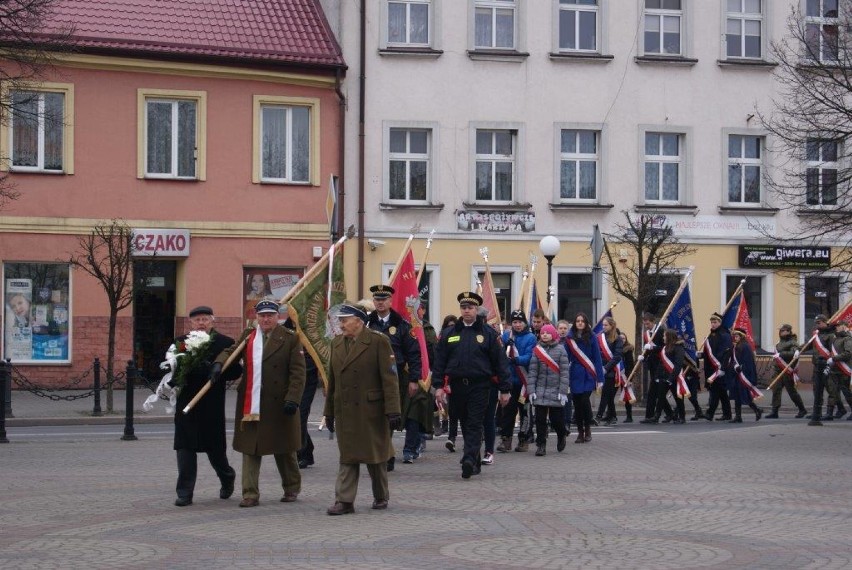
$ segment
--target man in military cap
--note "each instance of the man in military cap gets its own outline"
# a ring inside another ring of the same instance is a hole
[[[795,418],[801,418],[808,414],[797,388],[798,375],[796,367],[787,367],[794,359],[798,359],[800,346],[796,335],[792,333],[792,325],[783,323],[779,329],[779,341],[776,345],[776,352],[773,356],[776,376],[784,370],[784,375],[776,382],[772,389],[772,412],[765,417],[771,419],[778,419],[781,402],[782,389],[786,389],[791,399],[799,411]]]
[[[500,343],[496,331],[477,315],[477,309],[482,303],[482,298],[474,292],[463,292],[457,296],[460,306],[461,318],[455,325],[444,330],[436,350],[436,361],[433,367],[433,384],[436,388],[435,396],[440,405],[446,405],[449,392],[450,415],[460,419],[464,441],[464,453],[462,459],[462,477],[467,479],[481,471],[481,449],[483,437],[483,424],[493,377],[497,379],[500,405],[505,406],[509,402],[511,387],[509,379],[508,361]]]
[[[833,415],[835,405],[842,406],[841,394],[846,396],[851,408],[852,403],[849,399],[850,372],[852,372],[852,337],[849,333],[848,328],[849,322],[852,318],[848,318],[837,322],[832,345],[831,356],[826,362],[826,372],[828,376],[828,390],[829,394],[827,412],[823,420],[843,417],[840,415]]]
[[[259,478],[262,455],[273,455],[280,475],[284,492],[281,502],[295,502],[302,486],[296,453],[301,447],[301,430],[298,410],[305,384],[305,360],[301,345],[295,333],[279,324],[279,304],[270,300],[261,300],[255,306],[257,326],[245,330],[240,339],[247,341],[241,355],[244,366],[243,380],[238,388],[233,448],[243,454],[242,471],[242,500],[239,507],[256,507],[259,503]],[[224,362],[236,347],[236,345],[222,352],[216,362]]]
[[[189,368],[181,375],[183,384],[178,393],[176,409],[181,410],[190,402],[212,376],[216,380],[207,395],[200,399],[188,415],[178,411],[174,417],[175,428],[174,445],[177,454],[178,476],[176,488],[177,498],[174,505],[183,507],[192,504],[197,474],[197,453],[202,452],[206,454],[221,483],[220,498],[227,499],[233,494],[236,473],[229,464],[226,453],[225,414],[225,382],[237,378],[243,369],[237,364],[222,373],[221,364],[212,363],[220,353],[234,343],[233,339],[215,330],[213,309],[207,306],[197,306],[189,312],[191,330],[207,333],[211,339],[202,350],[203,358],[195,358]],[[180,346],[185,342],[187,334],[176,338],[172,348]],[[187,361],[185,356],[175,362],[178,366]]]
[[[359,306],[346,301],[337,313],[343,333],[332,340],[327,395],[324,412],[329,430],[337,432],[337,441],[340,455],[339,470],[335,487],[335,504],[326,511],[330,515],[353,514],[361,463],[365,463],[372,482],[373,509],[382,510],[387,508],[389,499],[387,461],[392,454],[391,433],[401,426],[399,390],[395,360],[390,343],[386,336],[366,328],[367,313]]]
[[[422,369],[419,344],[412,334],[411,326],[401,315],[391,308],[392,295],[396,292],[390,285],[375,285],[370,288],[375,309],[368,317],[367,327],[388,337],[395,356],[399,383],[400,407],[403,411],[404,425],[406,432],[403,453],[404,463],[411,463],[419,457],[420,452],[425,445],[425,430],[431,428],[431,405],[428,397],[419,384]],[[388,459],[388,470],[394,470],[395,457]]]
[[[831,356],[831,349],[834,338],[834,327],[829,324],[828,317],[819,313],[814,319],[816,329],[813,344],[813,373],[812,377],[814,400],[812,412],[808,426],[821,426],[822,414],[823,396],[828,384],[828,379],[825,370],[828,360]]]
[[[731,333],[722,323],[723,316],[715,311],[710,317],[710,331],[702,348],[703,362],[705,377],[705,385],[709,393],[708,408],[704,418],[712,422],[718,405],[721,404],[722,412],[722,420],[732,420],[730,400],[727,390],[726,370],[724,364],[730,356],[733,344]]]

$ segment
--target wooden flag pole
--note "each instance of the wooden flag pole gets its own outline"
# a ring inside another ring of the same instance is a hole
[[[609,306],[608,311],[607,310],[604,314],[607,312],[611,312],[611,310],[619,304],[620,300],[621,299],[617,299]],[[602,316],[601,318],[595,326],[594,328],[597,328],[597,324],[598,325],[602,322],[603,318]]]
[[[796,357],[790,361],[772,381],[768,386],[766,390],[771,390],[772,388],[777,382],[789,369],[793,368],[800,357]],[[839,316],[845,312],[852,303],[852,298],[847,303],[836,312],[832,316],[829,320],[829,325]],[[813,342],[819,333],[815,333],[808,341],[808,342],[799,349],[800,353],[804,352]]]
[[[348,239],[354,236],[354,225],[350,225],[345,234],[337,241],[335,245],[326,252],[321,259],[308,270],[305,274],[284,296],[278,304],[285,304],[312,279],[321,271],[325,269],[324,264],[328,264],[330,254],[333,249],[337,249],[340,246]],[[208,380],[207,382],[181,411],[187,415],[197,403],[212,387],[212,380]],[[245,338],[235,348],[224,363],[222,367],[223,372],[227,369],[239,358],[247,343],[247,338]]]
[[[493,279],[491,277],[488,255],[488,248],[483,246],[479,251],[485,262],[485,273],[490,282],[490,293],[492,297],[490,301],[493,305],[496,311],[498,308],[495,295]],[[498,310],[498,319],[499,331],[501,338],[504,331],[501,317]]]
[[[688,280],[694,270],[694,266],[690,266],[687,272],[684,276],[680,285],[677,291],[673,297],[664,313],[658,321],[651,334],[651,339],[653,339],[661,324],[665,322],[673,307],[688,283]],[[628,384],[641,364],[641,360],[638,359],[626,381]],[[645,357],[647,351],[643,350],[642,356]]]
[[[530,251],[529,257],[530,265],[530,282],[528,288],[528,292],[527,307],[522,307],[525,312],[528,319],[532,320],[532,315],[529,314],[532,306],[533,298],[533,288],[535,281],[535,273],[538,257]]]
[[[421,266],[418,272],[417,278],[418,294],[419,292],[420,281],[425,270],[433,239],[435,231],[434,227],[430,232],[429,236],[427,239],[425,251]]]
[[[411,246],[411,244],[414,238],[414,234],[412,232],[409,236],[403,247],[402,251],[390,276],[387,283],[392,283],[398,273],[405,256],[406,256]]]

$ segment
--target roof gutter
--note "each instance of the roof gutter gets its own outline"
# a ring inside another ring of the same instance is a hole
[[[345,213],[345,157],[346,109],[347,103],[345,95],[342,91],[341,86],[343,74],[343,69],[337,69],[335,76],[335,92],[339,99],[339,140],[338,144],[339,164],[339,176],[338,180],[339,186],[337,199],[338,209],[335,224],[337,231],[332,237],[332,241],[335,243],[340,236],[336,234],[346,231],[344,227]]]
[[[366,0],[360,0],[360,42],[359,67],[359,118],[358,159],[359,177],[358,200],[358,240],[357,283],[357,298],[361,300],[364,296],[365,232],[364,224],[365,220],[365,174],[364,170],[365,158],[365,103],[366,81],[365,69],[366,61]]]

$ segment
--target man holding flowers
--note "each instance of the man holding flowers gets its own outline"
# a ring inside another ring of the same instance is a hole
[[[241,375],[241,367],[235,364],[222,374],[220,364],[213,364],[216,358],[224,349],[233,345],[234,339],[215,331],[213,310],[206,306],[199,306],[188,312],[192,331],[175,339],[166,356],[166,361],[173,364],[171,385],[178,389],[177,410],[183,409],[209,379],[216,378],[210,391],[188,414],[176,413],[174,445],[177,455],[178,473],[176,506],[189,506],[192,502],[197,473],[197,453],[205,452],[221,483],[220,498],[227,499],[233,494],[236,473],[229,464],[226,454],[225,415],[225,382]]]

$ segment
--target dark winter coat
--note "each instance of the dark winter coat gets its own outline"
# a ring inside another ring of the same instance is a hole
[[[583,365],[578,357],[574,355],[568,345],[569,340],[575,337],[573,326],[569,331],[565,341],[566,349],[570,360],[569,377],[570,390],[572,394],[590,393],[596,389],[598,383],[603,383],[605,378],[600,351],[595,335],[591,334],[584,338],[575,338],[577,345],[581,352],[589,358],[595,370],[595,375],[591,374]]]
[[[522,381],[518,373],[518,367],[526,375],[528,372],[531,360],[532,352],[537,343],[536,335],[532,333],[528,325],[522,332],[517,333],[510,329],[503,332],[502,339],[503,345],[506,346],[513,342],[518,354],[514,363],[510,361],[509,367],[512,384],[516,387],[521,385]]]

